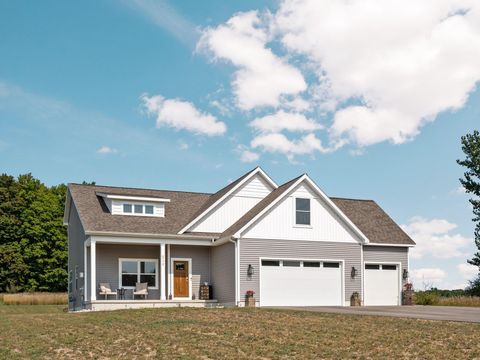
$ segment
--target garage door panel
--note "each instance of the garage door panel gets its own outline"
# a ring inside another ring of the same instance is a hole
[[[261,270],[260,289],[260,300],[262,306],[311,306],[334,305],[342,305],[342,267],[333,268],[313,267],[267,266],[262,266]]]
[[[385,264],[385,270],[381,264],[375,266],[369,266],[366,263],[364,275],[365,276],[364,283],[364,305],[399,305],[399,268],[398,264],[395,268],[390,264]]]

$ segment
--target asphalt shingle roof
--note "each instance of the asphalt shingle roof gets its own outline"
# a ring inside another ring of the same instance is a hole
[[[73,184],[69,184],[68,188],[86,233],[105,232],[139,234],[164,234],[175,235],[184,227],[221,198],[251,172],[249,172],[214,194],[190,192],[159,190]],[[382,244],[415,245],[413,241],[373,200],[361,200],[332,197],[331,199],[335,204],[365,235],[371,243]],[[133,196],[167,198],[170,202],[165,203],[165,217],[125,216],[117,216],[110,213],[99,193]],[[197,233],[191,232],[185,234],[219,238],[233,235],[276,199],[284,194],[299,177],[297,177],[275,189],[221,234],[217,233]]]

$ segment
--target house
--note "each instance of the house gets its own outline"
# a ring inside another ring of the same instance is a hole
[[[416,244],[374,201],[328,197],[306,173],[279,186],[258,166],[214,194],[190,192],[69,184],[64,220],[68,227],[69,304],[71,310],[84,308],[94,310],[137,307],[181,306],[212,306],[216,304],[245,306],[245,293],[252,289],[258,306],[306,306],[323,305],[348,306],[353,293],[359,293],[363,305],[400,305],[403,284],[408,278],[409,248]],[[148,283],[148,296],[132,299],[136,283]],[[200,288],[207,283],[212,294],[211,299],[200,299]],[[112,292],[110,296],[99,293],[100,283],[109,283]],[[117,289],[124,289],[118,296]]]

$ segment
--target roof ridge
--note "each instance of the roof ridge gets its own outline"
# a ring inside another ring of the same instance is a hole
[[[171,192],[184,193],[197,194],[208,195],[212,195],[212,193],[203,192],[187,191],[180,190],[158,189],[149,188],[129,187],[119,186],[101,185],[96,184],[94,185],[88,184],[70,183],[66,184],[69,185],[73,185],[89,187],[101,187],[117,189],[136,190],[158,191]]]
[[[363,199],[353,198],[345,197],[331,196],[327,196],[331,199],[347,200],[358,201],[362,201],[375,202],[375,200],[371,199]]]

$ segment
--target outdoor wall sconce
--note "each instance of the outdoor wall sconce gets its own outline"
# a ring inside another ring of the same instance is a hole
[[[352,265],[351,273],[351,277],[354,278],[357,276],[357,269],[353,266]]]
[[[250,264],[249,263],[247,270],[247,274],[250,278],[254,273],[254,269],[252,265]]]
[[[408,278],[408,276],[409,274],[407,269],[403,269],[403,275],[402,273],[403,280],[407,280]]]

